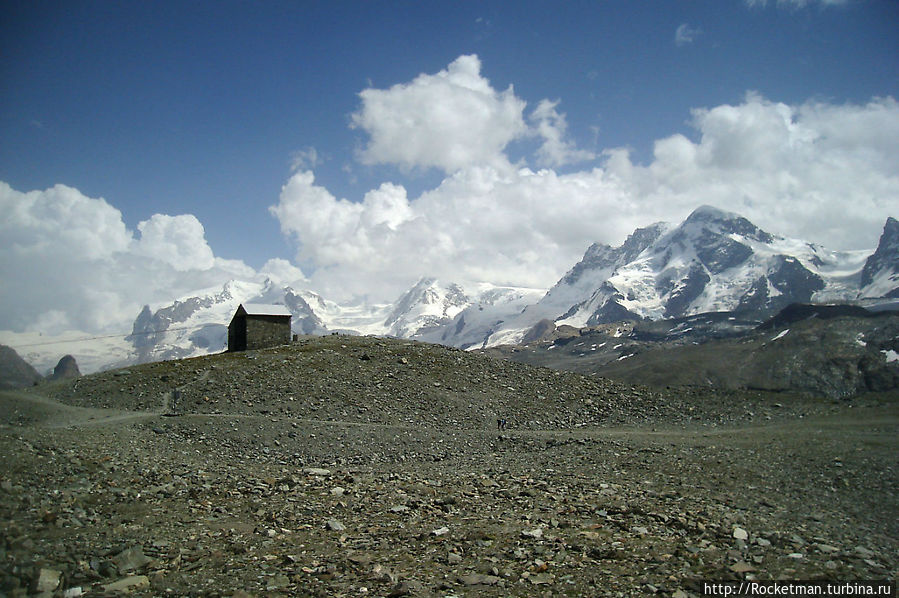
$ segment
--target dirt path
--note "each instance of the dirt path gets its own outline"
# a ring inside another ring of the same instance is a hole
[[[804,434],[812,430],[825,431],[839,429],[842,434],[877,437],[886,434],[894,434],[899,427],[899,410],[891,406],[865,410],[850,418],[840,415],[826,415],[794,420],[745,424],[737,426],[628,426],[580,428],[564,430],[505,430],[501,435],[507,438],[548,438],[591,439],[625,437],[639,437],[660,442],[689,442],[699,444],[720,441],[723,436],[734,442],[750,439],[752,443],[757,443],[759,433],[768,436],[788,436],[801,430]],[[179,406],[172,401],[174,390],[181,391],[188,386],[205,380],[206,374],[193,382],[160,394],[158,410],[140,411],[79,407],[68,405],[30,391],[0,391],[0,429],[28,425],[50,429],[109,426],[118,426],[144,420],[173,415],[184,421],[213,420],[252,420],[271,421],[273,416],[264,415],[175,412]],[[356,422],[325,419],[288,417],[277,419],[290,423],[338,428],[353,428],[414,431],[422,428],[412,425]],[[465,434],[492,433],[490,428],[461,428],[453,431]]]
[[[165,393],[161,400],[161,409],[157,411],[135,411],[80,407],[67,405],[55,400],[30,392],[9,390],[0,392],[0,427],[31,425],[47,428],[66,428],[126,423],[159,416],[168,411],[168,400],[170,393]]]

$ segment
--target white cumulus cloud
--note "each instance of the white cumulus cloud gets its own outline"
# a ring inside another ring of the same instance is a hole
[[[512,86],[500,92],[493,89],[489,81],[480,75],[481,63],[476,55],[463,55],[436,74],[421,74],[409,83],[397,84],[385,90],[370,88],[359,93],[362,105],[352,116],[352,125],[365,131],[370,137],[360,157],[366,164],[395,164],[405,168],[434,167],[450,172],[476,164],[500,164],[505,160],[504,149],[514,139],[524,136],[528,130],[523,117],[525,102],[516,97]]]
[[[213,267],[215,260],[213,253],[205,239],[205,231],[202,224],[192,215],[171,216],[159,214],[155,214],[148,220],[140,222],[137,227],[141,234],[140,239],[134,245],[134,254],[164,262],[178,271],[197,270],[205,270]]]
[[[0,209],[5,216],[0,223],[0,302],[4,307],[0,320],[0,329],[17,331],[30,330],[56,334],[68,329],[90,332],[127,332],[142,304],[168,301],[195,289],[221,284],[233,277],[254,277],[256,272],[241,262],[216,258],[206,242],[202,225],[193,215],[169,216],[157,214],[138,225],[139,236],[127,229],[120,212],[103,199],[87,197],[76,189],[61,184],[42,191],[20,192],[0,181]]]
[[[260,275],[264,276],[276,284],[287,286],[300,287],[309,282],[302,270],[287,260],[280,258],[272,258],[267,261],[259,271]]]
[[[586,150],[578,149],[572,141],[567,138],[567,123],[565,114],[556,111],[559,101],[542,100],[530,115],[530,119],[534,124],[536,134],[543,138],[543,143],[537,151],[536,156],[540,166],[558,167],[563,165],[588,161],[597,158],[594,153]]]
[[[462,55],[436,74],[420,74],[410,82],[397,84],[387,89],[365,89],[360,94],[361,106],[351,117],[353,127],[363,130],[369,137],[359,156],[365,164],[393,164],[405,169],[437,167],[448,174],[473,166],[510,167],[505,150],[512,141],[538,137],[543,140],[535,156],[538,165],[555,167],[595,159],[595,153],[579,149],[567,136],[566,115],[557,110],[560,101],[541,100],[526,119],[524,115],[527,103],[516,96],[511,85],[504,91],[497,91],[481,73],[481,63],[476,55]]]

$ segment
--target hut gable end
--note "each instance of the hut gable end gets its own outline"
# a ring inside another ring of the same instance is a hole
[[[248,304],[239,305],[228,327],[228,352],[251,350],[281,345],[289,343],[291,338],[291,313],[284,305]]]

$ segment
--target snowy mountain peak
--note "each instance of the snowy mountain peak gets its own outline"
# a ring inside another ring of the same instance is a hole
[[[604,244],[595,243],[588,248],[582,260],[571,269],[561,280],[567,284],[577,284],[586,273],[600,271],[611,270],[634,259],[661,236],[671,228],[667,223],[656,223],[647,227],[636,229],[619,247],[614,247]]]
[[[576,327],[591,326],[628,319],[653,319],[677,317],[715,311],[763,312],[780,309],[793,302],[854,300],[859,294],[862,260],[861,252],[834,252],[809,243],[770,234],[740,215],[709,206],[700,206],[677,226],[662,224],[637,230],[621,247],[593,244],[581,260],[535,305],[529,306],[518,316],[497,329],[488,341],[489,345],[518,342],[539,322],[547,320]],[[899,222],[889,219],[878,252],[868,260],[872,293],[882,296],[899,291]]]
[[[686,233],[697,231],[720,235],[737,235],[766,243],[770,243],[774,240],[773,236],[757,227],[747,219],[735,213],[729,212],[710,206],[705,205],[695,209],[677,229]]]
[[[393,310],[384,322],[392,336],[409,337],[411,332],[433,327],[451,321],[455,316],[472,302],[462,287],[454,283],[442,284],[435,278],[423,277],[399,298]]]

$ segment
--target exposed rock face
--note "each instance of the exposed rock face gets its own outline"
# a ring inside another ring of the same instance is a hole
[[[59,380],[71,378],[76,378],[81,376],[76,360],[72,355],[66,355],[60,359],[53,372],[48,378],[50,380]]]
[[[286,305],[294,315],[292,322],[292,326],[293,330],[299,333],[308,335],[317,334],[323,334],[327,332],[327,328],[323,322],[315,313],[307,301],[300,295],[296,293],[290,288],[285,293],[284,299]]]
[[[726,389],[759,389],[777,392],[801,393],[809,396],[845,399],[866,392],[889,392],[899,390],[899,313],[892,311],[871,312],[859,306],[792,304],[760,326],[737,312],[712,313],[668,320],[643,321],[635,325],[632,333],[622,334],[584,328],[574,344],[567,339],[551,338],[529,345],[528,350],[504,351],[504,356],[530,364],[594,374],[632,384],[647,384],[662,388],[672,386]]]
[[[556,327],[552,321],[548,319],[543,319],[534,326],[525,336],[522,341],[525,344],[546,339],[555,331]]]
[[[41,375],[29,364],[22,359],[15,350],[10,347],[4,345],[0,345],[0,389],[22,388],[34,385],[42,380]]]
[[[422,278],[409,290],[400,297],[385,323],[391,336],[408,337],[428,329],[451,323],[456,315],[472,303],[472,299],[468,297],[462,287],[454,283],[443,285],[435,278]]]
[[[893,218],[888,218],[886,222],[875,253],[868,258],[862,271],[861,283],[863,296],[884,296],[894,298],[899,297],[899,221]]]
[[[569,285],[576,285],[585,275],[598,271],[607,271],[611,274],[614,269],[631,261],[652,244],[667,230],[667,225],[663,223],[657,223],[648,227],[636,229],[625,241],[621,246],[615,247],[605,244],[595,243],[588,248],[583,258],[563,277],[562,282]]]

